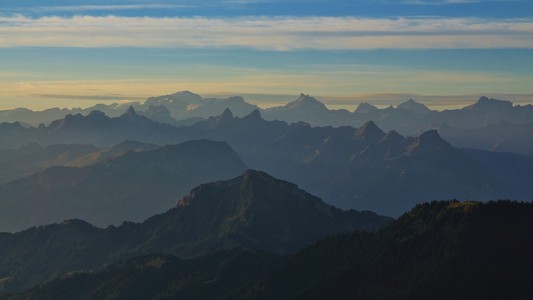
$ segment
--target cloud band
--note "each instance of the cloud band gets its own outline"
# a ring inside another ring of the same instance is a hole
[[[23,16],[0,17],[0,47],[149,47],[233,48],[231,47],[284,51],[308,49],[323,50],[400,49],[455,49],[478,48],[533,48],[533,20],[494,20],[474,18],[407,18],[381,19],[346,17],[305,17],[299,18],[285,17],[195,18],[173,18],[98,16],[53,17],[31,18]]]

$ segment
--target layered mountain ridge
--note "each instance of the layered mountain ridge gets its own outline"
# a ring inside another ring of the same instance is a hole
[[[370,121],[358,128],[348,127],[313,127],[303,122],[287,124],[281,121],[269,121],[262,118],[260,111],[256,110],[245,116],[237,117],[227,108],[221,114],[189,126],[175,127],[155,122],[140,116],[135,117],[133,121],[125,121],[126,117],[108,118],[109,125],[104,129],[86,129],[101,125],[84,126],[73,124],[66,127],[14,128],[0,130],[0,136],[3,141],[23,144],[36,141],[40,143],[60,142],[65,143],[83,141],[106,147],[123,140],[137,140],[145,143],[174,144],[193,139],[206,139],[227,142],[238,154],[248,167],[265,171],[279,178],[293,182],[337,207],[376,211],[385,215],[397,216],[416,203],[429,199],[474,199],[484,200],[502,198],[525,200],[531,199],[533,192],[528,182],[533,182],[533,169],[529,175],[509,169],[503,174],[486,166],[487,160],[480,161],[443,141],[437,131],[428,131],[417,137],[405,137],[394,131],[386,133]],[[90,123],[91,117],[81,117],[80,124]],[[510,157],[499,156],[499,160],[514,160]],[[510,184],[513,180],[519,184]]]
[[[68,220],[59,224],[35,227],[13,234],[0,234],[0,275],[12,274],[10,289],[16,289],[50,278],[54,274],[95,268],[135,256],[153,253],[166,253],[186,257],[196,256],[239,247],[249,250],[283,254],[293,252],[324,237],[357,229],[374,230],[388,223],[392,220],[369,212],[342,211],[324,203],[320,199],[305,192],[293,184],[276,179],[263,172],[249,170],[234,179],[201,185],[194,189],[173,208],[165,213],[153,216],[142,223],[125,222],[117,227],[111,226],[101,230],[82,220]],[[145,201],[154,199],[146,196]],[[48,261],[43,266],[41,261]]]

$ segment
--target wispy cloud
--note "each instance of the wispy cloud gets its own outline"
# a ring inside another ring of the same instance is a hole
[[[19,15],[8,17],[0,17],[0,47],[17,47],[32,46],[55,47],[161,47],[226,48],[237,47],[268,50],[289,50],[308,49],[331,50],[382,49],[439,49],[462,48],[533,48],[533,19],[496,20],[473,18],[397,18],[311,17],[294,18],[290,17],[190,18],[167,18],[107,16],[103,17],[89,16],[31,18]]]
[[[96,11],[112,11],[153,9],[172,9],[193,8],[197,6],[189,4],[124,4],[122,5],[79,5],[57,6],[38,6],[26,9],[35,12],[45,13],[56,12],[73,12]]]

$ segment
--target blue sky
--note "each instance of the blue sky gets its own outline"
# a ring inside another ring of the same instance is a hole
[[[302,91],[317,96],[326,102],[345,103],[348,107],[364,100],[371,102],[386,98],[395,103],[404,101],[407,96],[418,95],[429,105],[442,106],[442,98],[473,102],[480,95],[503,97],[522,103],[533,102],[533,1],[514,0],[411,0],[401,1],[381,0],[277,1],[273,0],[179,1],[40,1],[0,0],[0,109],[22,106],[38,109],[53,106],[89,106],[104,99],[129,101],[180,90],[191,90],[204,95],[223,94],[272,94],[272,102],[278,101],[275,95],[295,95]],[[251,97],[250,101],[265,105],[267,97]]]

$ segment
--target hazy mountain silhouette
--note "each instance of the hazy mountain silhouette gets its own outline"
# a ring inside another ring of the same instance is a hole
[[[224,117],[214,117],[196,124],[196,128],[209,128],[204,137],[228,141],[248,165],[289,181],[297,183],[304,188],[339,207],[346,208],[355,208],[376,211],[386,215],[399,215],[413,205],[427,199],[445,199],[449,198],[470,199],[487,199],[505,197],[527,200],[533,195],[531,188],[524,184],[519,189],[515,184],[511,187],[497,179],[497,171],[487,169],[482,163],[471,158],[442,139],[436,131],[429,131],[416,138],[406,138],[393,131],[386,134],[371,121],[358,129],[350,127],[312,127],[304,123],[294,123],[290,125],[277,121],[266,121],[261,119],[258,113],[242,118],[232,118],[227,112]],[[510,178],[516,178],[524,175],[509,173]],[[499,157],[501,161],[509,158]]]
[[[80,114],[85,116],[89,114],[93,111],[100,111],[110,117],[118,117],[127,111],[130,106],[134,107],[141,114],[152,120],[173,125],[177,123],[175,118],[184,119],[188,119],[184,115],[190,109],[201,106],[205,103],[201,96],[192,93],[188,91],[184,91],[168,95],[153,97],[148,98],[143,104],[137,102],[105,104],[98,104],[84,109],[80,108],[66,109],[52,108],[40,111],[34,111],[24,108],[20,108],[0,111],[0,122],[25,122],[37,127],[40,124],[48,124],[57,119],[61,119],[70,114],[73,115]]]
[[[113,157],[85,167],[52,167],[41,172],[0,186],[0,231],[17,231],[31,226],[52,223],[71,218],[81,218],[99,226],[106,226],[110,224],[119,224],[124,220],[141,221],[148,217],[172,207],[175,202],[197,184],[233,177],[240,173],[246,168],[239,157],[226,143],[202,140],[198,140],[142,152],[129,151],[117,157]]]
[[[464,108],[441,111],[432,111],[422,104],[410,99],[396,106],[380,109],[368,103],[361,103],[353,113],[346,110],[331,110],[319,101],[302,93],[299,98],[283,106],[269,108],[260,111],[267,120],[281,120],[289,123],[302,121],[314,126],[348,126],[359,127],[369,121],[373,121],[381,128],[386,131],[394,130],[405,136],[416,136],[427,130],[452,126],[458,130],[448,130],[445,135],[455,146],[455,140],[459,141],[458,146],[471,148],[488,149],[477,143],[468,143],[469,139],[463,136],[469,134],[468,130],[494,127],[500,122],[506,122],[513,125],[524,125],[530,123],[533,118],[533,105],[515,106],[509,101],[480,97],[477,102]],[[88,115],[91,111],[98,110],[111,117],[117,117],[127,111],[128,106],[132,106],[139,114],[156,121],[176,126],[189,126],[201,120],[220,114],[226,109],[230,109],[235,116],[243,117],[259,107],[248,103],[241,97],[235,96],[224,99],[209,98],[203,99],[200,95],[187,91],[167,95],[148,98],[144,103],[134,102],[127,104],[100,104],[84,109],[53,109],[37,112],[22,108],[11,110],[0,111],[0,122],[14,122],[27,123],[36,126],[41,123],[48,124],[67,115]],[[531,142],[512,136],[505,142],[516,146],[509,147],[520,154],[530,154]],[[483,144],[497,145],[500,139],[487,137]],[[507,151],[494,147],[495,151]]]
[[[289,123],[303,121],[315,126],[322,126],[331,125],[335,126],[348,124],[351,114],[346,110],[330,110],[322,103],[316,99],[302,93],[298,99],[283,106],[270,108],[263,111],[264,118],[271,120],[281,120]]]
[[[141,152],[145,151],[154,150],[161,147],[155,144],[138,142],[138,141],[127,140],[111,147],[102,149],[91,153],[69,162],[65,164],[59,164],[62,166],[81,167],[91,165],[104,160],[117,157],[124,154],[129,151]]]
[[[34,143],[23,146],[17,149],[12,149],[0,150],[0,167],[3,171],[0,174],[0,185],[25,176],[45,170],[47,168],[55,166],[70,166],[77,167],[89,165],[103,160],[121,155],[128,151],[132,150],[137,152],[151,150],[159,148],[159,145],[143,143],[134,141],[125,141],[112,147],[102,149],[91,145],[75,144],[57,144],[44,147]]]
[[[204,100],[206,101],[204,105],[197,108],[197,109],[191,111],[186,115],[189,117],[197,117],[206,118],[217,115],[221,114],[224,110],[228,109],[232,111],[236,116],[244,116],[255,110],[259,108],[255,105],[249,104],[243,98],[239,96],[234,96],[225,99],[209,98]]]
[[[34,288],[9,299],[53,299],[70,298],[157,299],[164,298],[217,299],[529,299],[533,293],[529,280],[533,275],[533,260],[530,254],[533,249],[533,205],[508,202],[477,203],[448,201],[419,205],[396,221],[377,233],[354,232],[325,239],[290,257],[283,257],[241,250],[230,251],[193,259],[183,260],[167,255],[154,255],[139,257],[95,272],[69,275]]]
[[[47,147],[43,147],[33,142],[18,149],[10,150],[0,150],[0,180],[0,185],[18,178],[38,172],[52,166],[62,165],[66,165],[82,157],[100,150],[100,149],[91,145],[72,144],[66,145],[52,145]]]
[[[470,149],[463,149],[461,150],[475,160],[482,164],[484,168],[504,186],[508,189],[517,191],[524,190],[524,186],[533,186],[533,178],[531,175],[531,170],[533,167],[533,157],[529,156],[522,156],[509,153],[503,153]],[[525,193],[521,198],[530,199]]]
[[[379,111],[379,109],[375,106],[368,103],[362,102],[357,107],[354,112],[355,113],[363,114],[368,113],[373,113]]]
[[[161,96],[151,97],[146,100],[144,104],[145,107],[152,106],[163,106],[167,108],[171,113],[174,118],[178,119],[182,117],[183,113],[189,110],[196,108],[205,104],[205,102],[201,96],[193,93],[189,91],[182,91],[173,94]]]
[[[531,137],[533,137],[533,122],[522,124],[513,124],[506,121],[500,121],[500,122],[484,126],[484,127],[473,129],[459,129],[452,126],[445,125],[439,128],[439,132],[448,140],[453,144],[459,147],[466,147],[484,150],[502,152],[510,152],[518,154],[533,156],[533,141]]]
[[[101,147],[108,147],[124,140],[137,140],[150,143],[156,143],[162,141],[169,141],[176,131],[176,127],[151,120],[136,113],[135,109],[130,106],[126,112],[118,117],[111,118],[99,111],[93,111],[86,116],[80,114],[64,116],[65,118],[53,121],[47,126],[40,126],[37,128],[24,128],[20,125],[16,123],[10,124],[3,123],[0,127],[0,135],[3,148],[16,148],[32,142],[36,142],[42,145],[76,143],[89,143]]]
[[[173,125],[177,122],[171,115],[169,109],[162,105],[155,106],[151,104],[146,110],[140,113],[142,115],[150,119],[161,123],[165,123]]]
[[[164,253],[190,257],[238,247],[256,251],[265,251],[282,254],[293,252],[326,236],[350,231],[356,229],[375,229],[389,223],[392,219],[369,212],[342,211],[323,203],[320,199],[305,192],[293,184],[276,179],[262,172],[247,171],[240,176],[230,180],[201,185],[194,189],[173,208],[165,213],[154,216],[139,224],[125,223],[118,227],[99,229],[82,220],[71,220],[58,224],[37,227],[13,234],[0,234],[0,274],[11,274],[8,289],[15,289],[35,284],[58,274],[95,268],[135,256],[153,253]],[[154,201],[155,197],[146,197],[144,201],[148,203]]]
[[[412,112],[415,114],[422,115],[431,112],[431,110],[424,105],[413,100],[414,99],[410,99],[405,102],[402,103],[396,107],[396,109],[400,109]]]
[[[49,127],[25,128],[16,124],[5,124],[0,127],[0,138],[7,143],[26,144],[33,142],[78,143],[82,141],[92,143],[101,147],[107,147],[126,139],[138,140],[146,143],[173,144],[193,139],[207,139],[227,142],[240,156],[247,166],[267,172],[277,177],[293,182],[330,203],[342,208],[353,208],[376,211],[386,215],[397,216],[415,204],[428,199],[474,199],[484,200],[502,198],[525,200],[531,199],[533,192],[531,185],[509,185],[509,180],[502,181],[497,171],[486,168],[483,164],[448,144],[433,130],[414,138],[402,136],[394,131],[386,133],[370,121],[358,128],[348,127],[313,127],[303,122],[288,124],[281,121],[265,121],[258,109],[243,117],[236,117],[227,109],[221,114],[189,126],[175,127],[155,122],[138,115],[132,109],[120,117],[108,118],[100,113],[94,113],[88,116],[72,116],[53,122]],[[518,178],[524,176],[508,172],[509,178]],[[498,156],[504,162],[510,157]],[[533,172],[527,178],[533,178]]]
[[[109,105],[103,104],[98,104],[85,109],[79,108],[68,109],[66,108],[52,108],[40,111],[35,111],[24,108],[19,108],[11,110],[6,110],[0,111],[0,122],[22,122],[30,124],[36,127],[40,124],[48,125],[50,123],[55,120],[61,119],[70,114],[74,115],[78,114],[87,115],[92,111],[101,111],[111,117],[115,117],[121,115],[127,110],[129,106],[140,108],[141,104],[137,102],[131,102],[126,105],[114,103]]]

